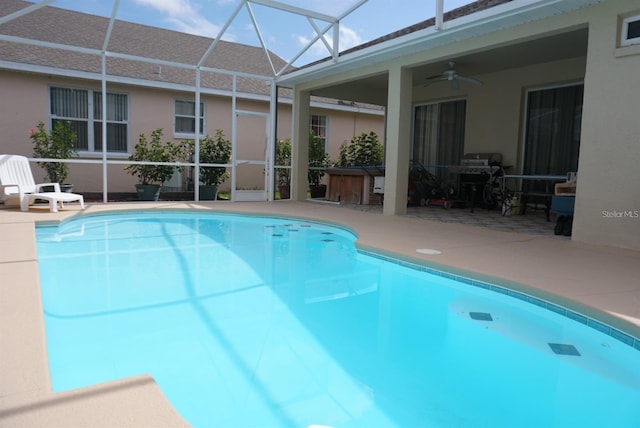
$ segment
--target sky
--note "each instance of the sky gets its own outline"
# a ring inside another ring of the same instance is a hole
[[[216,38],[238,7],[241,0],[120,0],[116,19]],[[435,15],[435,0],[368,0],[340,22],[340,51],[344,50],[432,17]],[[267,48],[287,61],[291,61],[316,34],[313,27],[305,17],[255,4],[251,5],[258,27]],[[243,7],[222,36],[223,40],[257,46],[261,44],[247,9]],[[279,0],[284,4],[336,17],[341,16],[360,0]],[[50,5],[102,16],[111,16],[114,0],[56,0]],[[299,66],[330,55],[323,43],[318,41],[294,63]],[[471,2],[471,0],[444,0],[444,10],[447,11]],[[313,20],[318,28],[325,29],[329,23],[321,20]],[[328,34],[331,41],[332,30]]]

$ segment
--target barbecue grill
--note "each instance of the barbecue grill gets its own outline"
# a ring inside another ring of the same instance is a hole
[[[483,200],[483,196],[482,192],[487,182],[498,174],[502,174],[502,155],[499,153],[467,153],[462,158],[460,164],[455,170],[459,175],[459,180],[461,191],[470,202],[471,212],[473,211],[476,200]]]
[[[500,168],[502,161],[502,157],[500,153],[469,153],[464,155],[460,163],[459,172],[461,175],[476,176],[484,174],[489,175]],[[471,182],[475,177],[470,177]]]

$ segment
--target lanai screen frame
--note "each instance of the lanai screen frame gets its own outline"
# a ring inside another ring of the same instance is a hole
[[[99,56],[101,60],[101,93],[102,111],[107,112],[107,83],[116,79],[109,79],[107,72],[107,57],[168,66],[195,71],[196,75],[193,89],[195,96],[195,118],[200,117],[201,85],[201,72],[211,72],[231,76],[233,80],[232,91],[232,154],[236,153],[236,115],[235,109],[237,93],[236,81],[238,77],[263,80],[270,86],[269,107],[270,132],[267,143],[268,153],[266,169],[269,177],[274,177],[274,166],[273,161],[275,141],[277,108],[277,86],[276,79],[288,70],[292,64],[320,40],[331,55],[331,62],[337,62],[339,54],[339,36],[340,22],[369,0],[359,0],[339,16],[333,16],[290,5],[274,0],[241,0],[234,11],[197,64],[189,64],[109,51],[107,50],[121,0],[113,0],[112,10],[101,50],[96,49],[0,34],[0,40],[17,43]],[[229,27],[243,8],[247,10],[263,50],[273,72],[273,76],[264,76],[203,66]],[[311,40],[279,70],[275,69],[251,6],[252,3],[305,17],[317,35]],[[236,165],[200,163],[199,154],[199,145],[201,136],[200,121],[195,121],[194,143],[195,143],[194,162],[162,163],[107,159],[107,113],[102,116],[102,160],[80,159],[68,160],[37,158],[31,158],[35,161],[41,161],[75,163],[102,164],[102,178],[103,202],[108,203],[108,165],[119,164],[125,165],[136,164],[172,165],[178,167],[194,167],[194,183],[199,183],[199,167],[231,167],[232,187],[235,191]],[[42,0],[37,3],[0,18],[0,25],[56,2],[58,0]],[[444,0],[436,0],[436,28],[442,28]],[[274,180],[269,178],[268,201],[274,200]],[[199,202],[199,186],[194,185],[194,200]],[[332,45],[324,37],[332,29]],[[319,28],[316,21],[322,21],[328,24],[323,28]],[[293,141],[293,151],[298,145]]]

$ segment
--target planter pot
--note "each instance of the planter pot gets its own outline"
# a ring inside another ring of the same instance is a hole
[[[158,201],[161,188],[161,185],[150,185],[136,184],[136,189],[139,202],[140,201]]]
[[[199,187],[199,199],[203,201],[208,200],[216,200],[217,198],[217,190],[218,192],[217,186],[213,185],[202,185],[200,186]]]
[[[313,198],[325,198],[326,196],[327,186],[325,185],[319,185],[315,186],[310,186],[309,191],[310,189],[310,197]]]
[[[73,184],[60,184],[61,191],[64,192],[71,193],[73,190]]]

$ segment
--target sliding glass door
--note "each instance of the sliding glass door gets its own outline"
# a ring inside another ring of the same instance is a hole
[[[526,127],[524,149],[523,174],[544,174],[563,175],[570,171],[577,171],[579,154],[583,96],[583,84],[532,91],[529,92],[527,98]]]
[[[443,181],[455,180],[455,177],[448,177],[446,165],[459,165],[464,149],[465,122],[466,110],[466,100],[455,100],[446,102],[417,105],[414,110],[414,120],[412,152],[412,159],[414,163],[423,166]]]

